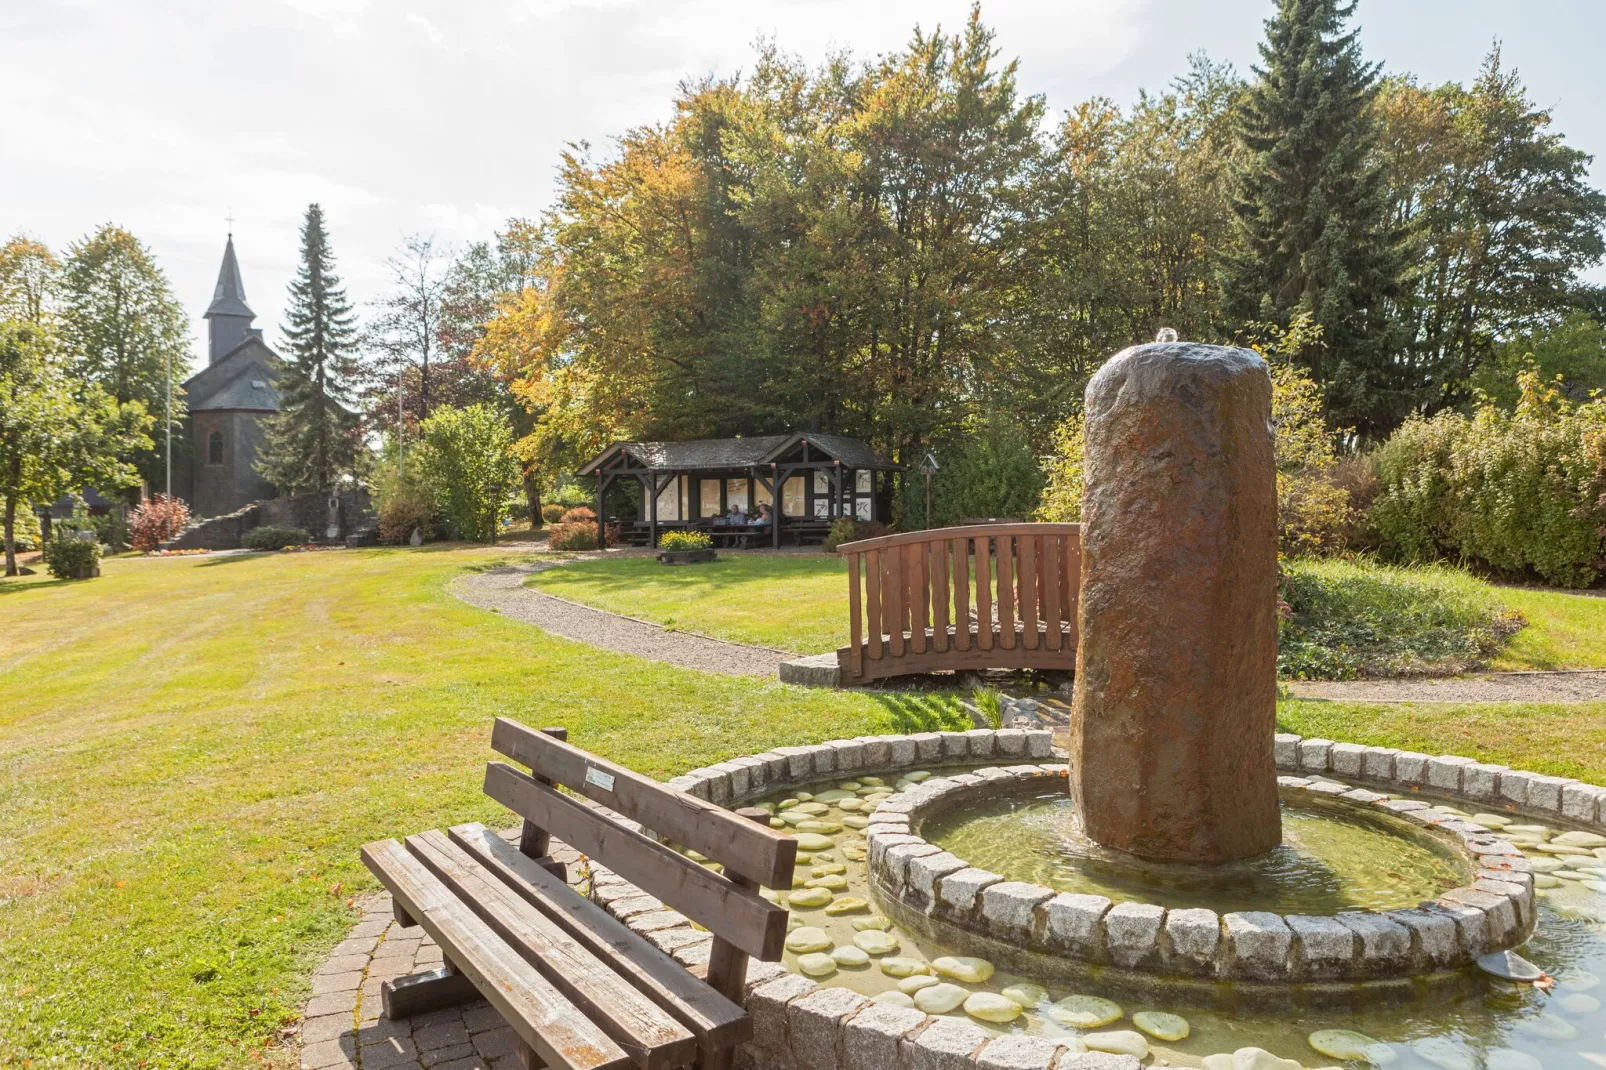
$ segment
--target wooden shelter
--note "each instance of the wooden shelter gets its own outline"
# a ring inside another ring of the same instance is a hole
[[[902,467],[882,458],[862,440],[830,434],[797,434],[670,442],[614,442],[580,469],[578,475],[597,477],[597,511],[600,543],[607,523],[618,521],[623,539],[656,547],[659,534],[664,529],[693,529],[727,534],[744,529],[746,539],[765,539],[778,548],[784,533],[798,541],[822,539],[835,519],[846,516],[863,522],[886,521],[890,503],[890,473]],[[604,504],[609,487],[622,478],[640,484],[640,509],[633,520],[606,516]],[[718,523],[735,507],[746,513],[768,504],[773,522],[731,526]]]

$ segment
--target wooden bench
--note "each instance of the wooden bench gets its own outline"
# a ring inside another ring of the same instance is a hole
[[[564,729],[535,730],[499,717],[492,734],[493,750],[530,769],[530,774],[498,761],[488,764],[483,790],[525,819],[517,847],[479,823],[364,845],[363,861],[392,894],[400,925],[422,925],[444,952],[444,968],[386,983],[381,990],[386,1018],[404,1017],[485,997],[516,1032],[524,1066],[591,1070],[633,1067],[653,1070],[690,1066],[721,1070],[730,1066],[736,1046],[752,1036],[743,1004],[748,958],[781,959],[788,912],[759,895],[757,888],[790,888],[797,841],[771,829],[764,810],[727,811],[567,744]],[[701,978],[570,887],[550,848],[554,836],[713,933],[709,963]],[[620,817],[722,864],[725,873],[715,872],[625,823]],[[555,789],[565,785],[584,800]]]

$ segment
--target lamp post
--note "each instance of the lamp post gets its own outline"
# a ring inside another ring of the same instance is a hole
[[[928,530],[931,525],[932,503],[932,480],[934,475],[940,467],[932,452],[927,451],[919,466],[919,470],[924,477],[925,489],[925,526]]]

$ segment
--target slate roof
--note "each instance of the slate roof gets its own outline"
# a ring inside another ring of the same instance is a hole
[[[275,353],[258,337],[253,335],[184,383],[189,411],[241,410],[278,411],[280,407],[276,386]]]
[[[771,464],[803,441],[850,467],[891,469],[900,467],[877,455],[863,440],[833,434],[793,433],[793,434],[665,442],[616,442],[611,444],[579,470],[579,474],[591,474],[607,459],[620,450],[652,470],[676,470],[743,468]]]
[[[246,303],[241,274],[230,234],[228,238],[212,301],[203,318],[210,318],[214,316],[241,316],[252,319],[256,316]]]

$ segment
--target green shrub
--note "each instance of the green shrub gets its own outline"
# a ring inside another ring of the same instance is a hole
[[[1280,579],[1279,676],[1300,679],[1343,679],[1378,676],[1454,674],[1480,668],[1526,624],[1521,615],[1502,606],[1494,589],[1464,572],[1442,565],[1408,568],[1325,560],[1298,559],[1286,562]]]
[[[420,427],[424,447],[418,451],[419,465],[439,507],[439,516],[454,537],[470,541],[493,542],[505,516],[508,492],[521,483],[520,466],[512,454],[513,432],[503,412],[491,405],[477,404],[462,408],[441,405]]]
[[[276,551],[287,547],[304,545],[312,541],[307,531],[297,528],[270,526],[260,526],[247,532],[241,539],[242,547],[246,549]]]
[[[1442,557],[1478,562],[1507,575],[1533,574],[1554,585],[1589,587],[1606,568],[1606,398],[1575,406],[1541,381],[1532,369],[1520,374],[1521,398],[1511,413],[1486,402],[1470,416],[1452,412],[1408,421],[1375,453],[1375,466],[1381,486],[1370,517],[1383,554],[1402,561],[1424,561]]]
[[[885,536],[889,531],[886,525],[878,522],[857,521],[844,517],[834,521],[828,534],[822,545],[822,552],[834,553],[841,544]]]
[[[599,548],[596,526],[594,520],[590,522],[562,522],[551,528],[547,544],[549,549],[556,550],[581,551],[595,550]]]
[[[550,524],[554,524],[560,522],[566,510],[566,506],[553,502],[542,506],[541,513],[543,521]]]
[[[131,545],[129,527],[121,507],[114,505],[109,512],[103,515],[89,517],[88,521],[97,535],[98,541],[115,552],[127,549]]]
[[[594,503],[595,499],[594,480],[591,486],[568,482],[563,483],[554,491],[553,499],[555,503],[567,509]]]
[[[63,579],[87,578],[92,576],[101,559],[101,548],[97,540],[79,538],[77,534],[69,530],[64,530],[55,534],[44,547],[44,559],[50,575]]]
[[[712,537],[706,532],[694,531],[671,530],[663,533],[659,539],[659,549],[672,552],[706,550],[713,546]]]
[[[987,686],[974,689],[972,693],[972,700],[987,722],[987,726],[995,730],[1002,728],[1002,693],[998,688]]]

